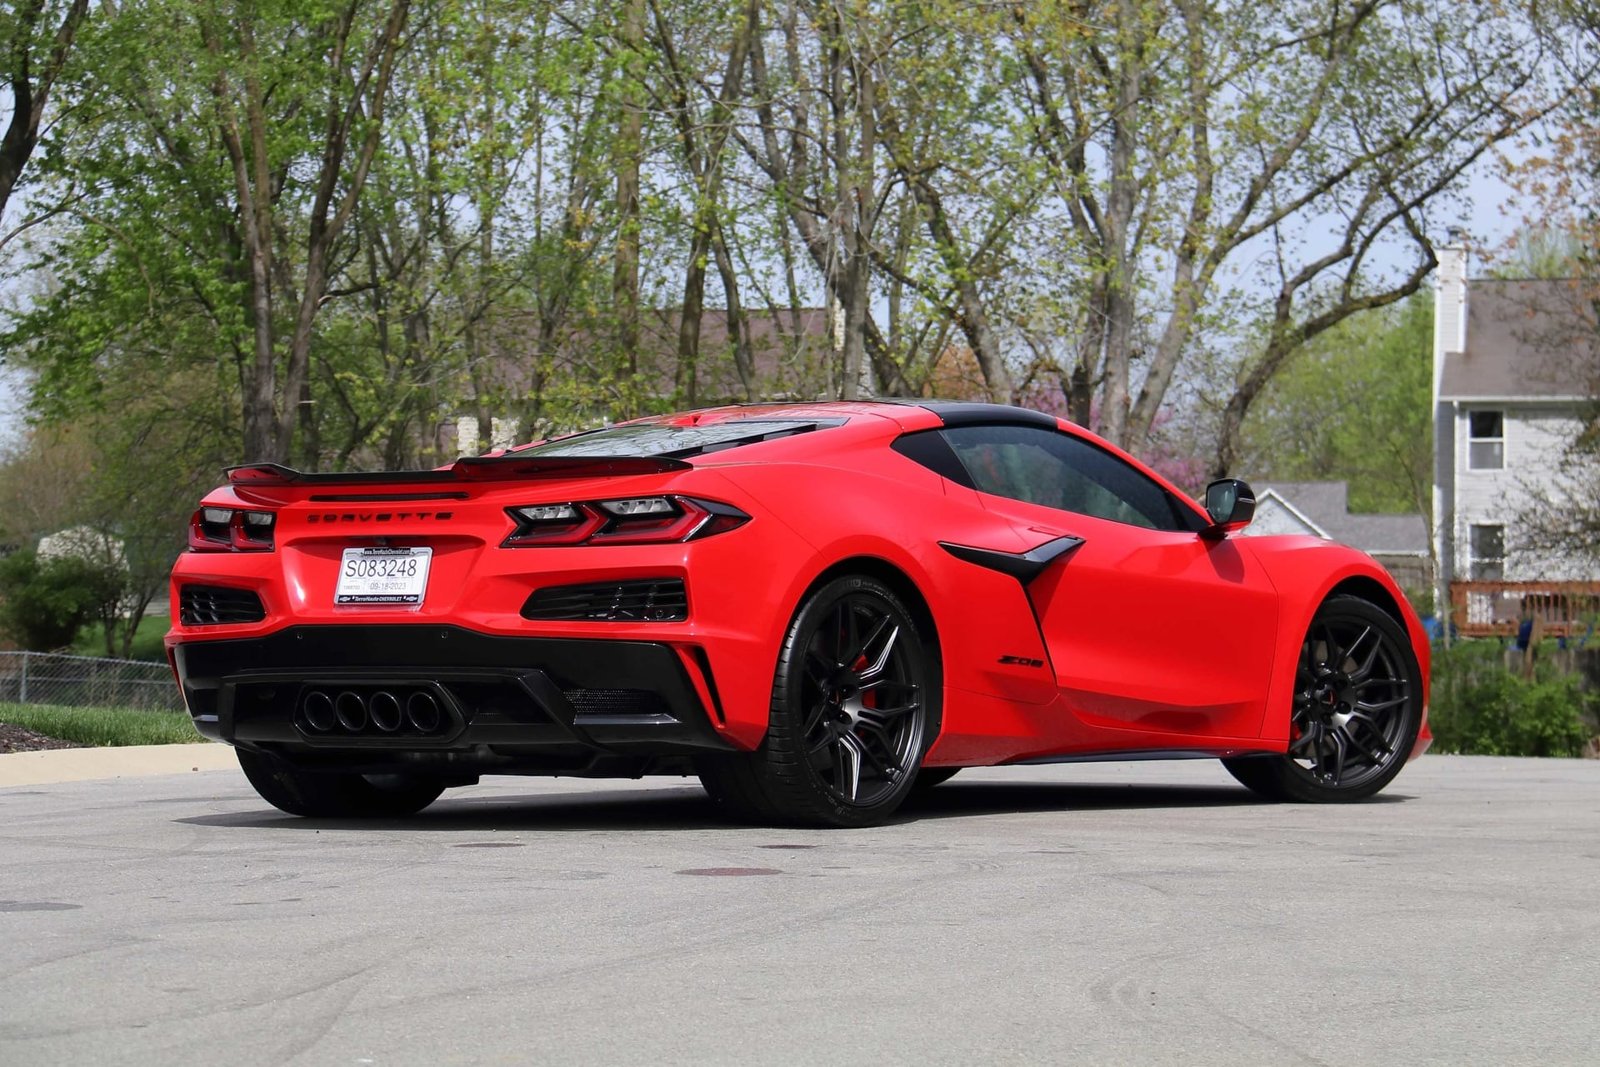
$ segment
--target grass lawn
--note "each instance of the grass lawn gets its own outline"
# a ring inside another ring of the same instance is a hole
[[[134,637],[131,649],[131,659],[164,662],[166,658],[162,638],[172,623],[167,615],[147,616],[142,619]],[[74,655],[105,656],[105,642],[102,624],[92,623],[83,629],[71,648]]]
[[[204,738],[196,731],[186,712],[176,711],[65,707],[42,705],[23,705],[0,702],[0,721],[27,728],[50,737],[87,746],[118,746],[205,742]]]

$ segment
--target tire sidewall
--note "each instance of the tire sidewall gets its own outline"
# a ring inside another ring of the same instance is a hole
[[[786,630],[775,673],[768,736],[762,747],[771,754],[798,758],[801,772],[794,784],[804,791],[805,804],[833,826],[863,826],[879,823],[899,807],[914,787],[917,767],[939,733],[942,687],[937,655],[930,652],[930,635],[924,634],[897,594],[879,580],[863,575],[849,575],[830,581],[807,597]],[[921,730],[915,751],[910,754],[907,771],[883,798],[869,805],[851,805],[837,799],[804,758],[803,709],[804,656],[816,632],[840,601],[853,596],[868,596],[878,601],[915,640],[906,646],[909,666],[919,683]]]
[[[1318,610],[1307,632],[1307,639],[1317,623],[1330,616],[1355,616],[1365,623],[1376,626],[1396,647],[1407,676],[1407,690],[1413,697],[1402,707],[1405,716],[1394,749],[1398,756],[1381,774],[1353,788],[1330,787],[1314,781],[1285,754],[1283,766],[1288,790],[1293,798],[1318,801],[1340,801],[1365,799],[1384,789],[1399,773],[1408,761],[1421,729],[1424,686],[1421,669],[1415,650],[1404,629],[1391,615],[1364,599],[1347,596],[1329,598]]]

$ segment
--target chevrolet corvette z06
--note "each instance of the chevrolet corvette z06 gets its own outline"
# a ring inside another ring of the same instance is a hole
[[[1377,793],[1426,745],[1427,646],[1417,618],[1388,573],[1360,551],[1303,536],[1235,537],[1254,511],[1249,486],[1232,479],[1212,484],[1201,507],[1142,464],[1076,425],[1036,412],[991,404],[857,402],[730,407],[643,419],[420,471],[314,474],[263,464],[234,468],[197,510],[171,580],[175,622],[165,641],[190,714],[203,735],[235,745],[244,773],[267,802],[303,816],[404,816],[485,774],[615,777],[693,773],[733,816],[786,823],[857,827],[886,820],[909,794],[968,767],[1114,758],[1214,757],[1257,794],[1284,801],[1352,801]]]

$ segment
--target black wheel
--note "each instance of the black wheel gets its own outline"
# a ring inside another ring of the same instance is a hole
[[[1254,791],[1271,799],[1306,802],[1358,801],[1379,792],[1399,773],[1416,741],[1421,721],[1422,678],[1417,658],[1403,630],[1389,615],[1365,600],[1346,595],[1329,599],[1317,613],[1302,645],[1286,754],[1222,760],[1232,776]]]
[[[298,816],[337,818],[372,818],[409,816],[423,810],[443,792],[443,782],[413,775],[371,775],[303,770],[275,756],[239,749],[236,754],[244,774],[262,798],[282,811]]]
[[[790,623],[776,669],[767,737],[754,753],[723,757],[701,763],[699,776],[713,798],[735,815],[760,821],[819,826],[854,827],[880,824],[900,805],[918,777],[918,768],[939,727],[940,680],[937,653],[894,592],[880,582],[862,575],[834,579],[808,597]]]
[[[958,773],[963,768],[955,767],[924,767],[918,771],[913,787],[917,792],[930,789],[947,781]]]

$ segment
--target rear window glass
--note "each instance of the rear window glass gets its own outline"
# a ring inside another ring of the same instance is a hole
[[[669,425],[658,423],[638,423],[613,426],[564,437],[517,451],[520,456],[652,457],[685,458],[816,430],[840,422],[742,419],[698,425]]]

